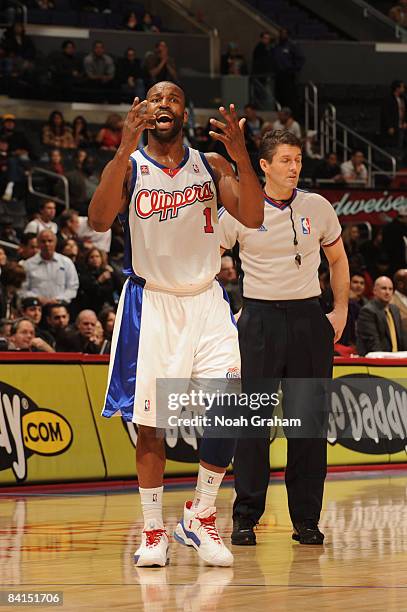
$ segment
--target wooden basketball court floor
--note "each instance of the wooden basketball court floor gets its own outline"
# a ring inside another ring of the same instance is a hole
[[[234,610],[265,611],[320,610],[407,611],[407,475],[401,471],[331,475],[327,483],[321,526],[327,538],[324,547],[302,546],[292,541],[284,485],[281,481],[269,487],[266,513],[257,530],[258,545],[254,547],[232,547],[235,558],[234,568],[210,568],[201,564],[195,552],[171,541],[171,562],[165,569],[134,568],[132,556],[137,547],[142,523],[138,496],[135,490],[109,493],[0,496],[0,591],[46,592],[63,591],[64,599],[60,610],[128,610],[154,612],[180,610],[193,611]],[[165,511],[167,526],[172,530],[179,516],[184,500],[191,496],[188,489],[171,488],[165,492]],[[230,544],[233,488],[223,487],[218,500],[218,524],[226,542]],[[11,608],[0,604],[0,610],[32,608],[26,604]]]

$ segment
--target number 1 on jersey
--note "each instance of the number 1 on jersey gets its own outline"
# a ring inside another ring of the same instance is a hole
[[[205,218],[206,223],[204,227],[204,232],[207,233],[214,233],[214,229],[212,224],[211,213],[211,208],[209,207],[205,207],[204,211],[203,209],[203,214]]]

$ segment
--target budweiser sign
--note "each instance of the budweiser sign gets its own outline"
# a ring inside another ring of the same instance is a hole
[[[143,219],[147,219],[154,214],[160,214],[160,222],[177,217],[180,208],[194,204],[196,202],[204,202],[212,200],[214,197],[210,180],[203,184],[185,188],[183,191],[166,192],[163,190],[154,190],[142,189],[137,194],[135,200],[135,207],[137,215]]]
[[[400,208],[407,205],[407,192],[398,191],[358,190],[316,190],[322,195],[330,201],[342,223],[347,223],[367,221],[373,224],[382,224],[388,222],[391,217],[395,217]]]

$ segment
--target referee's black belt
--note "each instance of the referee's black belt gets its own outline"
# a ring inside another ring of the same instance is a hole
[[[247,305],[251,307],[269,307],[281,309],[285,309],[299,307],[309,305],[315,303],[319,304],[319,298],[317,296],[309,298],[288,300],[272,300],[256,299],[243,297],[243,306]]]

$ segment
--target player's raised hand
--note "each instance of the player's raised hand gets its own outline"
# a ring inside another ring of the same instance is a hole
[[[221,141],[225,146],[231,158],[237,162],[242,159],[247,157],[247,153],[244,134],[244,126],[246,121],[245,117],[239,120],[234,104],[230,104],[228,111],[223,107],[218,108],[224,120],[224,122],[212,118],[210,121],[211,125],[219,130],[218,132],[212,131],[209,132],[210,136],[215,140]]]
[[[130,152],[134,151],[138,144],[142,133],[146,129],[154,129],[156,124],[156,118],[155,114],[147,112],[147,100],[142,101],[140,102],[138,97],[136,97],[128,113],[124,122],[122,134],[121,146]]]

